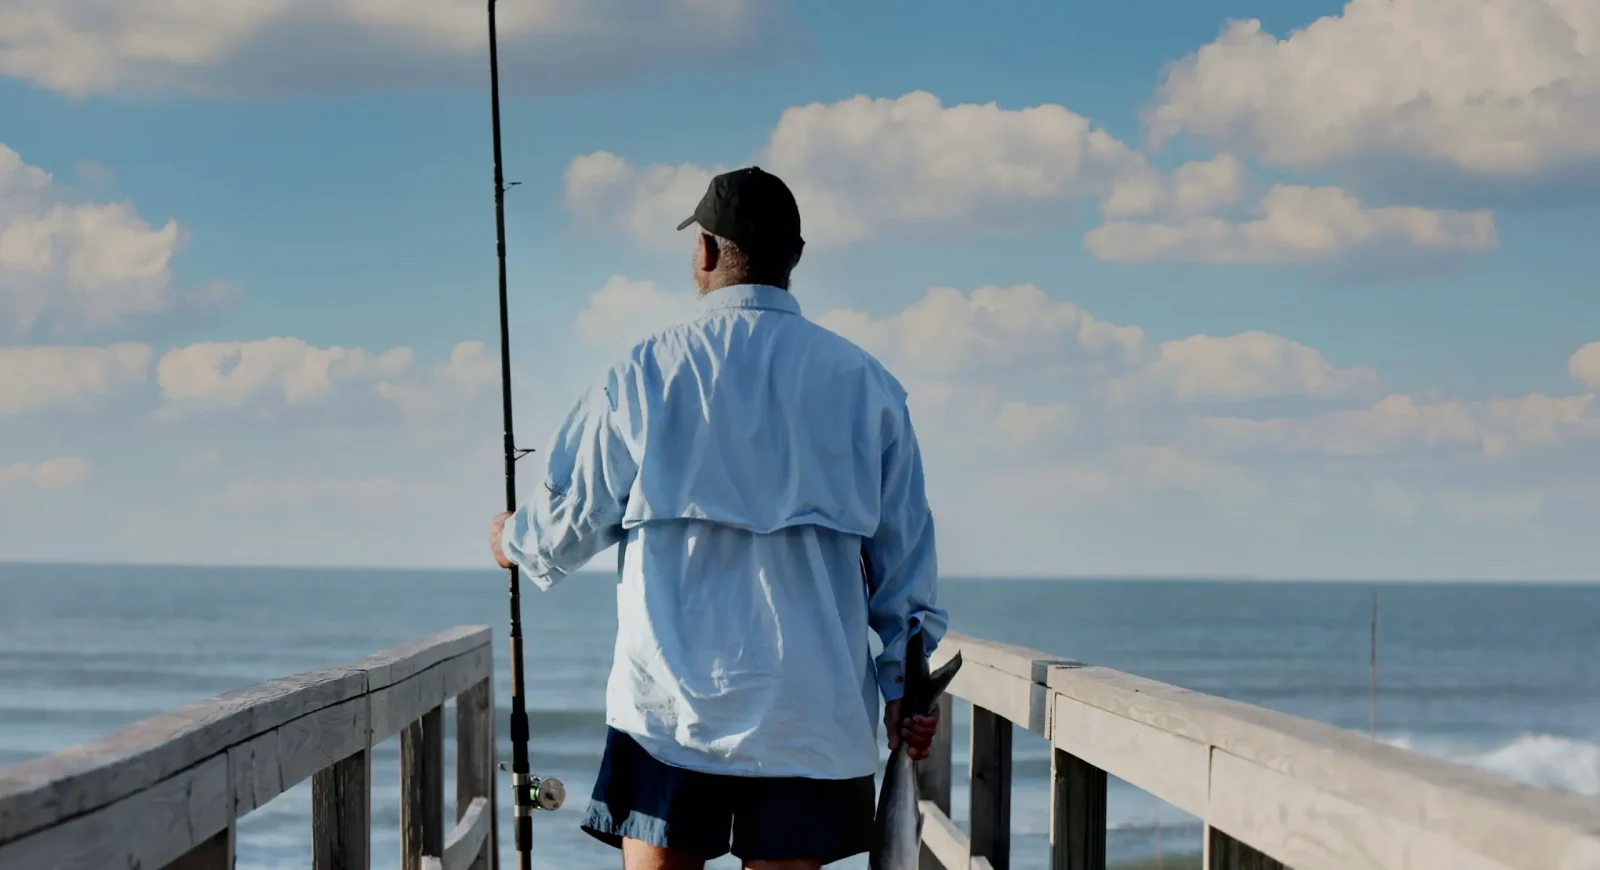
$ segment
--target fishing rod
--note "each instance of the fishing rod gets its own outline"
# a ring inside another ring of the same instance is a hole
[[[530,777],[528,752],[529,728],[526,708],[520,604],[520,571],[514,564],[509,570],[509,650],[511,669],[510,733],[513,757],[509,769],[513,785],[513,806],[518,870],[531,870],[532,815],[535,810],[557,810],[565,800],[564,786],[558,779]],[[503,179],[496,18],[496,0],[487,0],[488,37],[498,272],[499,328],[502,390],[504,464],[506,511],[516,511],[515,462],[533,450],[518,450],[514,440],[509,335],[504,200],[508,188]],[[497,842],[490,851],[497,856]],[[497,857],[491,866],[499,866]]]

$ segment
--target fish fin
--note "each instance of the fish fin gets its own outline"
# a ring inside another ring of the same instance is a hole
[[[946,690],[962,664],[961,652],[957,651],[951,659],[930,674],[926,690],[929,700],[935,699]]]

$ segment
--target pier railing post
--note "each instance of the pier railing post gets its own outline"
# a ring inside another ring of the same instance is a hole
[[[1051,779],[1050,870],[1106,870],[1107,812],[1107,776],[1106,772],[1060,749],[1053,749],[1051,765]]]
[[[492,703],[492,683],[486,679],[459,695],[456,700],[456,820],[460,821],[475,798],[488,798],[491,815],[490,834],[478,856],[471,865],[471,870],[491,870],[494,864],[494,846],[498,842],[493,821],[494,802],[492,796],[494,781],[494,711]]]
[[[1286,865],[1255,849],[1237,840],[1220,830],[1206,825],[1204,847],[1205,854],[1204,865],[1206,870],[1290,870]]]
[[[181,857],[165,865],[161,870],[233,870],[235,861],[235,828],[231,823],[227,828],[199,844]]]
[[[312,870],[370,870],[370,843],[371,745],[313,774],[312,781]]]
[[[401,870],[422,870],[422,856],[440,856],[444,847],[443,772],[443,724],[442,707],[434,707],[418,720],[406,726],[401,733]]]
[[[986,858],[993,870],[1009,870],[1011,773],[1013,724],[1007,719],[974,703],[970,731],[970,843],[972,856]]]

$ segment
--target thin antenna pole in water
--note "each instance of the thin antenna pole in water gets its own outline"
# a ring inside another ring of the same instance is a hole
[[[506,189],[502,167],[500,111],[495,0],[487,0],[496,232],[498,272],[499,324],[502,391],[504,465],[506,511],[516,510],[515,463],[520,456],[514,441],[509,341],[504,200]],[[511,670],[511,694],[510,729],[515,841],[519,870],[531,870],[532,818],[534,807],[528,755],[529,728],[526,709],[520,608],[519,569],[514,566],[509,571],[509,650]]]
[[[1370,666],[1371,670],[1370,681],[1370,730],[1372,738],[1376,740],[1377,706],[1377,646],[1378,624],[1378,597],[1377,590],[1373,588],[1371,599]]]

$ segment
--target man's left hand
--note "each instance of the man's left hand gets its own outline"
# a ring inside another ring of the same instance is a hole
[[[511,569],[515,565],[506,559],[501,543],[504,525],[508,518],[512,517],[512,512],[507,511],[497,515],[491,520],[489,534],[489,546],[497,564],[503,569]]]

